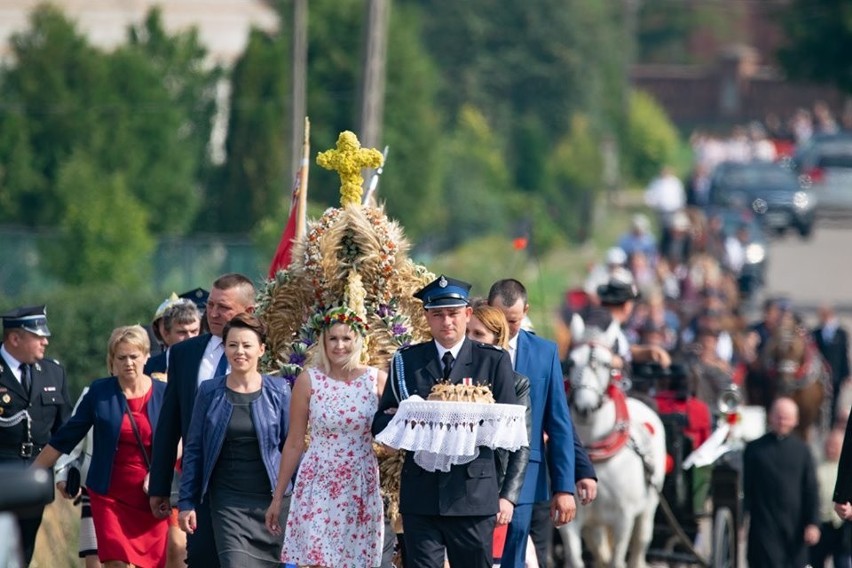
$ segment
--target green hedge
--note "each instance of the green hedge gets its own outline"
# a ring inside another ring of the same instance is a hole
[[[107,344],[110,333],[115,327],[139,323],[144,325],[150,322],[156,308],[163,298],[158,298],[150,291],[129,289],[115,285],[90,286],[82,288],[66,288],[34,297],[25,293],[16,298],[0,298],[0,312],[4,313],[11,308],[22,305],[47,304],[48,324],[52,334],[46,353],[47,357],[58,360],[67,370],[72,399],[76,400],[83,387],[96,378],[107,376],[106,363]]]

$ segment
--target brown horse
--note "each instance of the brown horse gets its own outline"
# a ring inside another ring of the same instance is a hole
[[[828,367],[806,329],[797,322],[794,315],[788,311],[783,317],[775,332],[769,337],[763,346],[754,372],[750,375],[747,390],[752,403],[761,404],[768,410],[774,400],[782,396],[791,397],[796,403],[799,410],[799,424],[796,431],[803,439],[808,440],[813,426],[821,427],[828,417],[824,403],[829,400],[830,378]]]

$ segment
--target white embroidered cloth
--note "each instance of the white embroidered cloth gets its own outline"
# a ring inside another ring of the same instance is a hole
[[[427,401],[415,395],[400,403],[398,410],[387,427],[376,437],[377,441],[394,448],[413,451],[415,463],[427,471],[449,471],[452,466],[472,462],[479,454],[478,445],[494,449],[499,448],[514,451],[529,444],[525,424],[525,407],[521,405],[434,401]]]

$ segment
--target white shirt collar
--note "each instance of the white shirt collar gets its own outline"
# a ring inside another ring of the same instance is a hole
[[[518,338],[520,334],[520,329],[519,332],[512,338],[508,342],[508,350],[512,364],[513,368],[515,367],[516,363],[517,352]]]
[[[213,378],[219,361],[225,350],[219,348],[223,346],[222,338],[212,334],[205,348],[199,367],[197,379],[198,386],[204,381]]]
[[[21,362],[19,361],[7,351],[5,345],[0,344],[0,353],[5,361],[9,364],[10,370],[19,382],[21,381],[21,369],[20,371]]]
[[[458,355],[460,351],[461,347],[464,342],[464,337],[463,339],[452,347],[448,349],[442,346],[439,342],[435,341],[434,342],[438,351],[438,359],[442,360],[444,353],[448,351],[452,353],[454,360],[458,359]]]

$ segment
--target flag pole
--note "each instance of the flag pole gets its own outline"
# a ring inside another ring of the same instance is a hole
[[[309,142],[310,128],[309,118],[305,117],[305,123],[302,154],[302,158],[299,169],[295,176],[291,194],[290,208],[287,222],[285,226],[279,243],[270,265],[268,277],[274,279],[278,271],[286,269],[292,260],[292,254],[293,242],[305,236],[306,232],[307,187],[308,181],[310,146]]]
[[[386,144],[382,153],[382,163],[379,167],[375,169],[368,185],[368,189],[363,198],[362,205],[367,206],[376,206],[376,201],[375,194],[379,181],[379,179],[382,173],[388,157],[389,148]]]
[[[299,192],[297,205],[298,209],[296,231],[295,239],[302,238],[306,233],[306,218],[308,181],[310,154],[310,121],[306,115],[304,122],[303,151],[301,165],[299,171],[299,179],[298,184],[300,189]]]

